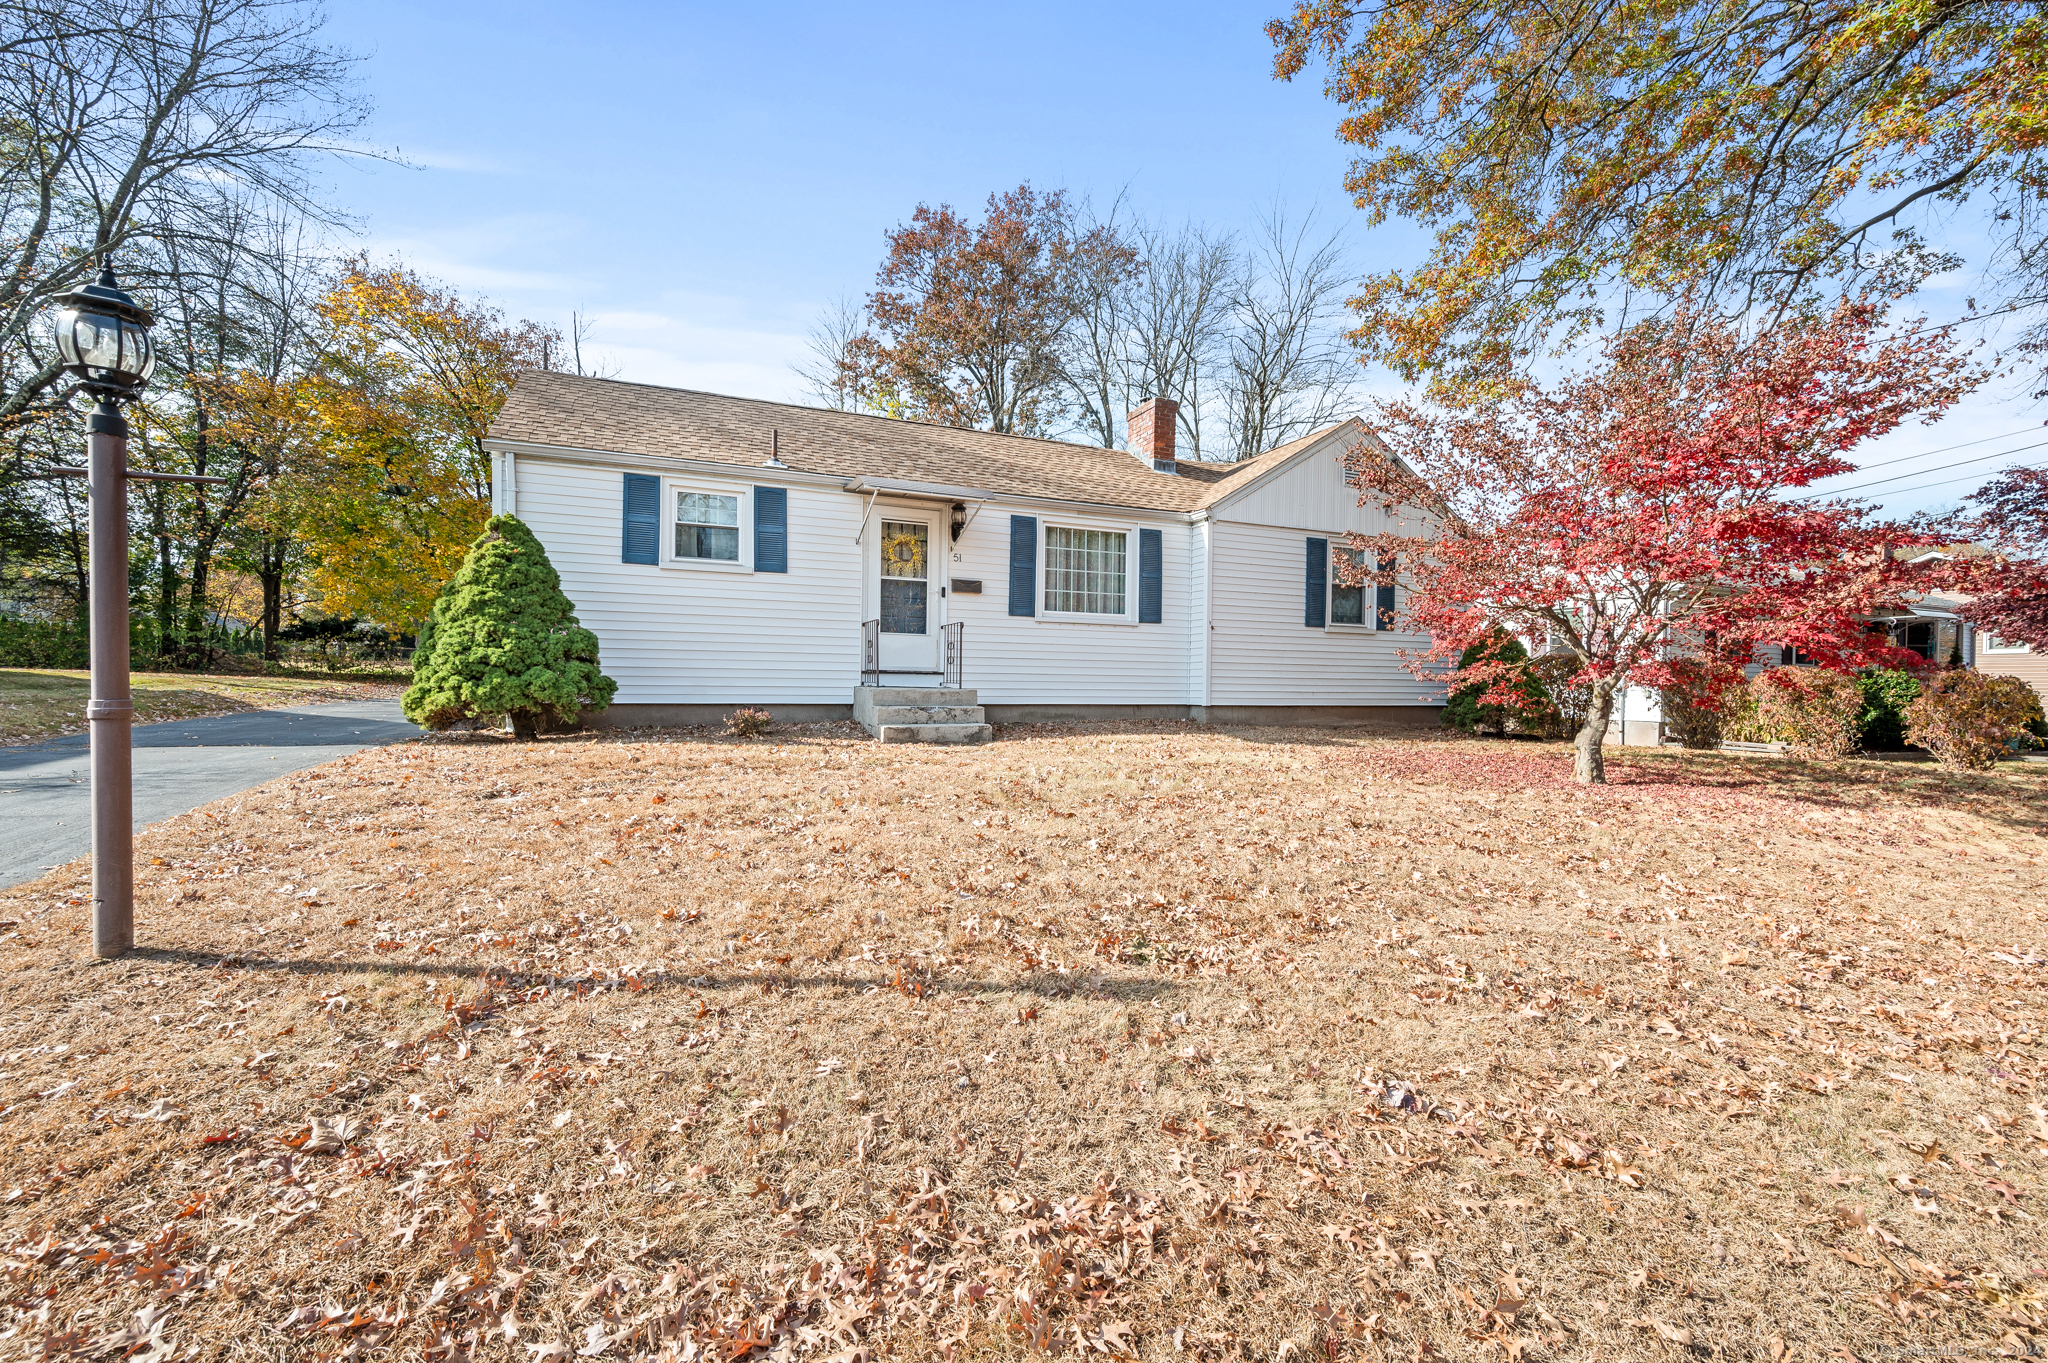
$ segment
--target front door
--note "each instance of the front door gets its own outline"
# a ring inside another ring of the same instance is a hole
[[[910,673],[939,672],[938,647],[941,621],[940,596],[936,579],[940,519],[919,513],[878,509],[875,523],[871,609],[880,623],[880,661],[883,672]]]

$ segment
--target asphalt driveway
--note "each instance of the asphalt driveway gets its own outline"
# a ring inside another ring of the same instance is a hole
[[[404,719],[397,701],[345,702],[261,710],[220,717],[138,726],[134,729],[134,821],[137,829],[292,772],[367,748],[402,740],[422,732]],[[0,887],[19,884],[89,852],[91,817],[88,738],[79,734],[21,748],[0,748]]]

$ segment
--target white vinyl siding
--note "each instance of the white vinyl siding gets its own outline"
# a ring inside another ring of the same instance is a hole
[[[1402,665],[1402,651],[1427,648],[1426,636],[1357,628],[1311,628],[1303,625],[1304,540],[1315,532],[1224,522],[1213,526],[1210,705],[1421,706],[1441,703],[1442,687],[1408,672]]]
[[[1303,627],[1304,538],[1327,538],[1336,549],[1347,529],[1371,534],[1387,524],[1342,483],[1331,444],[1296,459],[1236,502],[1226,498],[1207,519],[1113,508],[1055,509],[997,498],[975,507],[958,541],[947,535],[945,506],[920,501],[870,508],[869,500],[833,485],[749,469],[662,474],[661,564],[621,564],[622,467],[530,454],[497,457],[494,505],[522,516],[545,545],[583,624],[599,635],[603,668],[620,683],[619,704],[848,704],[860,679],[860,638],[880,522],[931,512],[926,567],[931,628],[953,621],[964,625],[965,681],[984,704],[1062,706],[1413,706],[1440,702],[1440,690],[1402,670],[1400,651],[1427,646],[1420,637],[1355,627],[1317,630]],[[683,492],[734,498],[739,561],[676,558],[674,541]],[[751,573],[754,482],[787,488],[788,573]],[[1011,516],[1033,517],[1038,529],[1035,617],[1008,615]],[[1161,623],[1138,624],[1139,529],[1157,529],[1161,537]],[[979,581],[980,592],[951,591],[958,580]],[[1078,572],[1078,579],[1050,584],[1053,572]],[[1368,621],[1374,605],[1369,585],[1361,605]]]
[[[982,582],[981,594],[951,594],[945,603],[948,621],[964,622],[965,684],[978,690],[982,704],[1188,705],[1190,690],[1188,635],[1191,603],[1190,529],[1185,519],[1103,520],[993,501],[981,508],[959,540],[945,547],[940,583],[963,578]],[[1038,593],[1044,594],[1046,525],[1115,531],[1127,537],[1126,615],[1103,617],[1050,614],[1041,600],[1035,618],[1008,615],[1008,585],[1011,514],[1034,516],[1039,522],[1039,561],[1034,575]],[[1138,525],[1162,532],[1162,623],[1139,625],[1136,621]]]
[[[860,575],[854,536],[860,527],[860,502],[838,490],[788,484],[789,574],[753,574],[728,563],[690,563],[665,553],[661,567],[619,562],[622,469],[544,461],[534,455],[517,457],[518,512],[544,544],[583,625],[598,634],[603,670],[619,683],[618,703],[847,704],[859,669]],[[676,486],[741,496],[740,553],[751,556],[750,484],[694,478],[664,481],[664,501],[672,518]]]
[[[1214,527],[1210,521],[1204,520],[1191,527],[1188,533],[1187,558],[1190,585],[1186,664],[1188,683],[1187,704],[1202,708],[1210,703],[1210,657],[1212,605],[1211,558],[1210,549]],[[1167,540],[1167,561],[1172,562],[1171,535]]]

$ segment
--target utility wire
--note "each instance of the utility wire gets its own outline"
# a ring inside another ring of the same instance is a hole
[[[1922,451],[1888,460],[1859,466],[1852,472],[1861,473],[1907,461],[1950,452],[1993,441],[2007,439],[2037,431],[2041,427],[2032,426],[2011,432],[1980,438],[1945,447]]]
[[[1986,476],[1982,474],[1964,474],[1906,488],[1893,489],[1882,495],[1886,497],[1893,497],[1941,486],[1959,481]]]
[[[1951,469],[1962,468],[2043,447],[2048,441],[2043,441],[1933,468],[1916,470],[1867,483],[1819,492],[1805,494],[1793,500],[1814,500],[1848,495],[1902,480]],[[1936,482],[1949,482],[1984,474],[1963,474],[1953,478],[1938,480]],[[1896,489],[1885,495],[1892,495],[1912,489]]]

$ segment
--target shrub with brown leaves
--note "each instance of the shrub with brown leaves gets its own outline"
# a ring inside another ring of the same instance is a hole
[[[1660,690],[1661,710],[1666,723],[1687,749],[1709,751],[1716,749],[1723,739],[1730,692],[1742,684],[1741,672],[1718,660],[1689,657],[1670,661],[1671,678]]]
[[[1758,723],[1803,756],[1841,758],[1855,752],[1859,744],[1859,718],[1863,705],[1861,692],[1853,675],[1812,667],[1778,667],[1758,674],[1750,683]]]
[[[750,738],[765,734],[773,722],[773,713],[763,709],[742,707],[726,717],[725,726],[727,734],[733,737]]]
[[[1995,676],[1959,669],[1939,675],[1906,708],[1908,741],[1927,749],[1943,766],[1961,770],[1988,770],[2028,732],[2028,725],[2042,721],[2041,701],[2027,683],[2015,677]]]

